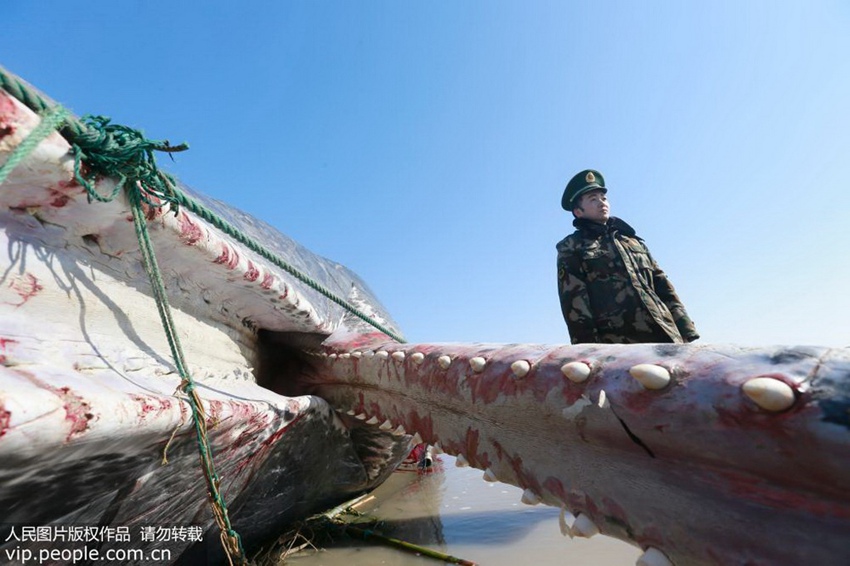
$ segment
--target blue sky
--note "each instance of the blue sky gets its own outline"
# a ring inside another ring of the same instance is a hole
[[[257,2],[92,1],[88,3],[4,1],[0,62],[78,114],[101,114],[143,130],[150,138],[189,142],[192,150],[160,162],[186,184],[262,218],[317,253],[347,265],[362,276],[395,317],[410,341],[568,342],[555,287],[555,243],[572,231],[571,216],[558,206],[566,180],[586,166],[601,170],[606,179],[613,212],[635,227],[676,286],[706,343],[849,345],[850,341],[850,262],[846,261],[850,232],[850,5],[842,1],[592,2]]]

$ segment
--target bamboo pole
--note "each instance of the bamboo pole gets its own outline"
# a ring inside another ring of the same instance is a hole
[[[378,542],[404,550],[453,564],[458,564],[464,566],[478,566],[473,562],[452,556],[418,545],[383,535],[370,530],[364,529],[349,525],[340,525],[348,532],[357,535],[365,540],[375,540]]]

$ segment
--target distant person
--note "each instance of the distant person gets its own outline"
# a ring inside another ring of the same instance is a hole
[[[621,219],[609,215],[609,207],[604,179],[597,170],[584,170],[573,177],[566,186],[561,203],[562,207],[573,214],[576,231],[557,244],[558,285],[561,308],[573,343],[681,343],[695,341],[699,336],[672,284],[651,256],[643,240],[636,236],[635,230]]]

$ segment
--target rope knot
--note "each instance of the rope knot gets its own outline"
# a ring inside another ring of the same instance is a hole
[[[111,119],[104,116],[86,116],[81,119],[83,127],[80,134],[74,139],[73,148],[75,156],[74,171],[76,180],[87,192],[90,201],[108,202],[114,199],[121,190],[125,188],[151,207],[159,208],[169,204],[171,211],[177,212],[179,199],[174,178],[159,170],[155,160],[154,150],[170,153],[188,150],[188,144],[173,146],[167,141],[156,141],[145,138],[141,131],[125,126],[111,123]],[[95,182],[98,176],[118,178],[118,182],[110,195],[100,195],[95,188]],[[87,175],[81,170],[84,162],[87,169]]]

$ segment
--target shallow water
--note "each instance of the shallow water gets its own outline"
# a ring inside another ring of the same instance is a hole
[[[486,566],[513,566],[523,563],[581,566],[600,565],[634,565],[641,551],[620,541],[599,535],[590,539],[564,537],[560,534],[558,509],[541,505],[529,506],[520,502],[521,490],[511,486],[483,481],[481,471],[470,468],[457,468],[452,457],[442,455],[434,473],[398,472],[373,494],[375,498],[366,500],[356,509],[384,521],[377,530],[383,534]],[[282,564],[301,566],[421,566],[446,563],[441,560],[418,556],[409,552],[347,537],[339,537],[330,545],[288,556]]]

